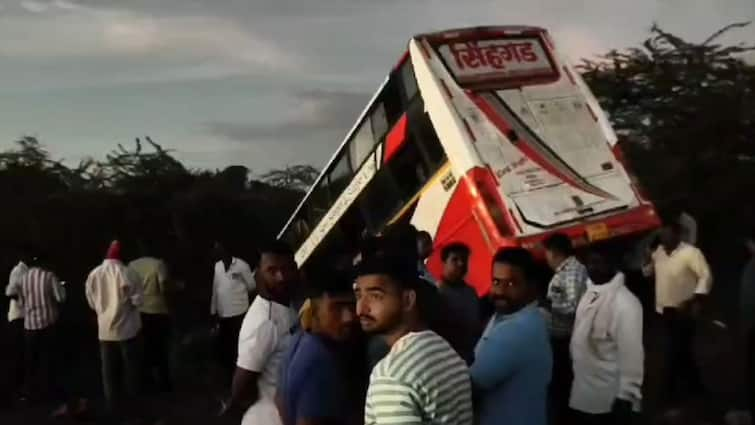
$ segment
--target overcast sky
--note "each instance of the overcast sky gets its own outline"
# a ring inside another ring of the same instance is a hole
[[[307,163],[320,167],[327,160],[413,34],[459,26],[489,24],[530,24],[549,28],[562,49],[573,59],[603,52],[610,48],[635,45],[643,39],[653,21],[684,37],[698,41],[729,22],[755,19],[755,0],[241,0],[0,0],[0,148],[7,148],[23,134],[38,136],[54,155],[76,162],[86,156],[101,157],[119,143],[131,143],[134,137],[146,135],[176,152],[176,156],[192,167],[216,168],[243,164],[258,173],[288,164]],[[727,41],[755,41],[755,25],[739,31]]]

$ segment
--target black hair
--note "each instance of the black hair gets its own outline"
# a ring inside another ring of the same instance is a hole
[[[566,234],[560,233],[555,233],[550,235],[543,240],[543,245],[546,250],[554,252],[562,255],[567,257],[573,255],[575,251],[571,240]]]
[[[662,228],[669,229],[678,235],[681,234],[682,228],[681,224],[679,220],[679,216],[672,216],[666,217],[663,221]]]
[[[429,232],[422,230],[424,231],[418,231],[417,234],[417,239],[426,239],[430,241],[431,243],[433,240],[433,239]]]
[[[518,247],[510,247],[500,249],[493,258],[493,264],[508,264],[520,268],[528,282],[534,285],[536,284],[536,263],[531,253],[526,249]]]
[[[451,254],[455,253],[467,258],[470,256],[471,251],[469,247],[465,244],[460,242],[456,242],[447,245],[442,248],[441,253],[441,259],[444,263]]]
[[[307,298],[317,298],[323,295],[336,295],[353,294],[353,272],[349,269],[340,269],[335,267],[329,263],[323,263],[319,264],[313,264],[305,266],[304,274],[307,280]]]
[[[274,240],[264,243],[258,246],[258,264],[264,254],[274,255],[279,256],[290,258],[292,261],[294,258],[294,252],[289,245],[285,242],[281,240]]]
[[[363,260],[357,267],[355,273],[355,277],[370,275],[385,275],[390,277],[403,289],[416,289],[419,282],[419,275],[416,263],[400,255],[391,253],[380,257],[369,257]]]

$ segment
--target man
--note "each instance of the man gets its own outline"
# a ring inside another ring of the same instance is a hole
[[[258,294],[245,316],[238,340],[238,354],[237,365],[233,379],[230,399],[223,403],[221,410],[221,416],[244,412],[242,425],[273,425],[281,423],[274,401],[278,378],[278,369],[290,339],[290,331],[295,324],[296,314],[290,307],[292,286],[299,281],[299,274],[292,250],[284,242],[276,241],[261,248],[256,274]]]
[[[547,388],[551,378],[552,357],[546,324],[536,305],[538,290],[537,284],[533,277],[535,264],[530,252],[520,248],[504,248],[494,256],[492,268],[492,282],[490,294],[496,309],[495,315],[491,318],[475,351],[475,360],[470,370],[473,386],[479,400],[478,419],[479,425],[546,425]]]
[[[746,339],[747,355],[749,408],[752,416],[755,417],[755,232],[753,232],[745,239],[745,246],[749,257],[742,273],[740,291],[740,307],[741,329]]]
[[[640,411],[644,366],[644,356],[642,334],[643,313],[640,302],[624,284],[624,276],[606,256],[592,251],[586,260],[589,277],[587,292],[578,305],[574,330],[571,341],[571,349],[574,371],[574,380],[571,391],[570,406],[574,412],[574,422],[582,425],[601,424],[630,425],[633,419],[633,412]]]
[[[146,248],[142,246],[143,256],[129,263],[128,268],[141,285],[143,294],[143,301],[139,309],[142,323],[145,349],[144,368],[145,384],[149,384],[156,390],[167,392],[172,390],[169,361],[171,342],[171,311],[168,299],[172,292],[166,264],[163,260],[146,254]]]
[[[698,368],[695,363],[693,348],[696,321],[700,316],[704,301],[712,286],[712,275],[706,259],[699,249],[681,240],[681,231],[678,222],[672,220],[663,226],[659,234],[660,244],[651,257],[651,261],[642,269],[647,276],[655,274],[656,302],[656,311],[661,314],[667,333],[666,341],[667,345],[665,364],[666,378],[664,395],[668,397],[669,402],[674,403],[682,401],[685,377],[690,385],[686,386],[693,395],[699,395],[704,389]]]
[[[309,326],[294,335],[283,360],[276,398],[279,413],[284,425],[344,425],[353,424],[355,414],[360,411],[354,404],[359,399],[347,384],[354,379],[346,365],[350,362],[349,341],[353,336],[356,320],[354,296],[351,280],[334,271],[318,271],[310,269],[307,274],[310,295],[309,300],[311,318]]]
[[[13,373],[10,390],[14,393],[20,391],[24,380],[24,318],[23,307],[19,303],[17,294],[22,280],[28,269],[27,262],[29,261],[25,250],[21,250],[19,257],[19,262],[12,270],[9,277],[8,285],[6,286],[5,295],[10,298],[9,303],[8,319],[11,337],[11,346],[13,351],[11,354],[11,366]]]
[[[233,373],[235,367],[238,339],[244,316],[249,308],[250,296],[255,290],[256,285],[254,275],[248,263],[238,258],[231,256],[227,249],[220,242],[216,242],[213,251],[215,260],[211,307],[211,314],[217,323],[218,331],[218,353],[220,365],[227,371],[229,378]]]
[[[567,235],[560,233],[555,233],[546,238],[543,242],[547,264],[555,272],[547,288],[548,322],[553,354],[553,378],[550,385],[550,391],[554,404],[554,414],[563,415],[567,412],[570,388],[572,383],[572,363],[569,353],[569,345],[578,303],[586,290],[588,277],[586,267],[577,260],[571,240]]]
[[[473,424],[473,415],[469,375],[465,363],[447,342],[434,332],[429,330],[423,319],[421,289],[427,284],[420,282],[416,272],[416,259],[389,255],[382,258],[365,259],[359,267],[355,290],[357,301],[357,313],[363,330],[368,333],[380,335],[390,348],[390,352],[372,369],[365,407],[365,425],[388,424],[409,424],[430,423],[438,425],[462,425]]]
[[[441,252],[441,257],[443,265],[443,277],[439,286],[439,291],[445,314],[458,324],[454,328],[456,335],[452,336],[451,344],[468,364],[471,364],[474,354],[474,348],[481,333],[480,304],[476,291],[464,281],[467,274],[470,251],[469,247],[462,243],[453,243],[444,247]]]
[[[65,301],[65,291],[58,278],[50,269],[48,262],[39,254],[31,263],[31,268],[22,276],[18,286],[11,289],[11,295],[17,295],[19,303],[23,309],[25,336],[25,370],[26,394],[32,396],[48,393],[57,389],[56,353],[59,349],[56,345],[56,326],[59,315],[59,305]],[[54,394],[56,398],[62,394]]]
[[[95,312],[97,316],[102,372],[103,386],[108,409],[111,414],[129,414],[138,392],[141,373],[141,344],[139,336],[142,325],[138,308],[143,302],[142,287],[137,279],[121,261],[121,244],[116,240],[111,243],[103,263],[90,272],[85,285],[85,293],[89,305]],[[125,387],[126,397],[121,396]]]
[[[416,238],[417,242],[418,264],[418,269],[420,273],[420,277],[432,283],[438,285],[428,269],[426,263],[433,251],[433,240],[430,234],[426,231],[418,231]]]

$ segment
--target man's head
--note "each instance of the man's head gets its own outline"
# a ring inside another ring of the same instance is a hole
[[[659,236],[660,243],[667,252],[671,252],[678,247],[681,241],[681,227],[677,220],[667,220],[663,226],[660,231]]]
[[[417,250],[420,261],[424,261],[432,255],[433,247],[433,240],[430,234],[426,231],[421,231],[417,233]]]
[[[595,250],[588,253],[585,265],[590,279],[594,284],[599,285],[607,283],[613,279],[618,272],[615,260],[609,254]]]
[[[297,283],[299,279],[299,273],[297,265],[294,258],[294,254],[290,247],[284,242],[276,240],[260,247],[256,275],[255,275],[258,286],[268,296],[277,299],[288,300],[293,285]]]
[[[357,277],[354,289],[357,303],[357,313],[362,328],[366,333],[381,334],[391,334],[401,327],[412,321],[419,320],[419,313],[416,288],[418,279],[416,269],[416,265],[404,260],[383,257],[368,259],[361,263],[357,271]]]
[[[545,239],[543,243],[545,250],[545,257],[550,268],[554,270],[566,259],[574,254],[574,250],[571,239],[566,235],[562,233],[554,233]]]
[[[498,313],[509,314],[516,312],[536,300],[537,296],[537,285],[533,277],[535,266],[533,258],[529,251],[522,248],[503,248],[493,257],[492,272],[492,280],[490,296]]]
[[[217,262],[220,261],[230,261],[231,256],[223,243],[219,241],[215,241],[213,245],[212,252],[212,259]]]
[[[462,243],[453,243],[444,247],[441,252],[441,257],[443,264],[443,280],[447,282],[461,282],[465,278],[468,271],[468,262],[470,254],[470,250],[468,246]]]
[[[333,341],[344,341],[353,335],[357,323],[355,297],[352,282],[348,275],[340,271],[328,267],[320,270],[309,269],[306,274],[308,279],[309,294],[312,322],[309,331]]]

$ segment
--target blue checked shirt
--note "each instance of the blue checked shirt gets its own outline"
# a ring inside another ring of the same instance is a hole
[[[588,277],[586,268],[573,256],[566,259],[556,268],[555,273],[549,284],[547,297],[551,304],[551,311],[549,327],[552,336],[558,338],[570,337],[574,324],[575,315],[579,301],[586,290]]]

